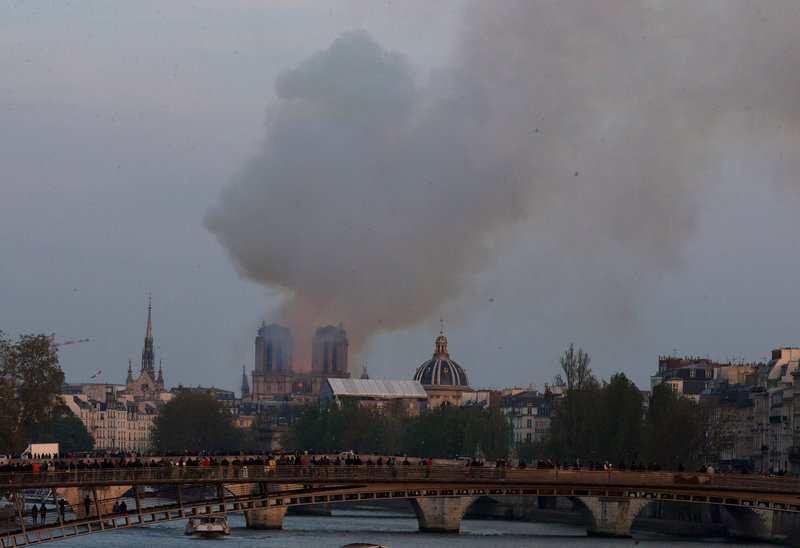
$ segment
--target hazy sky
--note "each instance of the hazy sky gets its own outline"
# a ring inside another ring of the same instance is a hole
[[[558,372],[558,358],[571,342],[590,353],[594,373],[603,380],[620,370],[645,389],[661,354],[707,356],[720,361],[762,361],[772,348],[800,345],[797,314],[800,297],[800,6],[793,2],[290,2],[5,2],[0,10],[0,329],[14,339],[21,333],[56,333],[56,341],[89,338],[91,342],[63,347],[58,353],[68,381],[124,381],[129,359],[138,372],[150,293],[156,351],[168,386],[203,384],[239,391],[242,367],[253,370],[254,338],[261,320],[284,322],[296,335],[296,366],[303,368],[314,327],[342,322],[351,339],[350,369],[357,377],[366,361],[372,378],[407,379],[433,353],[442,318],[452,357],[466,369],[473,388],[544,385]]]

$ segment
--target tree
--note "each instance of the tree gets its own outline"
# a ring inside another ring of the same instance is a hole
[[[32,435],[40,435],[49,431],[52,419],[65,406],[60,392],[65,377],[58,363],[57,353],[50,347],[51,339],[46,335],[21,335],[17,343],[12,343],[0,331],[0,403],[0,446],[6,453],[19,454],[28,443]]]
[[[719,470],[721,466],[733,467],[736,463],[733,462],[733,450],[739,427],[737,413],[737,405],[720,401],[719,394],[701,399],[697,407],[698,425],[701,433],[699,437],[698,450],[704,463],[712,464]]]
[[[319,402],[307,405],[301,416],[283,436],[284,449],[310,449],[321,452],[333,452],[349,449],[365,453],[390,455],[405,454],[437,458],[452,458],[456,455],[472,455],[479,445],[488,456],[494,458],[506,455],[508,447],[508,423],[506,418],[498,409],[484,410],[476,408],[466,409],[448,406],[436,407],[413,417],[407,415],[401,403],[391,404],[381,409],[362,406],[356,398],[343,398],[340,404],[329,402]]]
[[[678,394],[667,385],[662,383],[653,387],[644,421],[642,436],[641,456],[647,462],[654,462],[667,469],[676,469],[680,463],[688,469],[696,467],[699,463],[697,459],[698,445],[702,436],[697,408],[689,398]]]
[[[164,405],[155,420],[151,434],[152,444],[157,451],[179,453],[198,453],[204,451],[238,451],[242,445],[244,433],[234,425],[230,412],[219,402],[211,396],[202,392],[188,391],[177,395]]]
[[[404,434],[406,417],[403,408],[391,405],[384,409],[378,409],[362,406],[356,398],[346,397],[339,404],[332,402],[317,402],[308,404],[301,415],[283,436],[283,447],[294,449],[312,449],[316,451],[333,453],[345,450],[354,450],[366,453],[394,454],[401,447]]]
[[[62,453],[85,452],[93,451],[95,445],[95,441],[92,435],[90,434],[82,420],[74,416],[70,415],[57,418],[52,424],[50,432],[40,436],[35,437],[32,441],[38,443],[59,443],[59,451]]]
[[[558,374],[555,379],[556,384],[561,386],[564,391],[565,397],[559,406],[554,410],[550,426],[547,433],[537,445],[540,450],[551,458],[565,462],[571,462],[577,458],[590,459],[598,444],[599,420],[598,410],[600,402],[600,387],[589,366],[590,358],[580,347],[575,354],[574,345],[572,343],[559,360],[564,376]]]
[[[643,398],[638,388],[622,373],[614,374],[608,383],[604,383],[602,391],[602,408],[599,413],[599,419],[597,443],[595,455],[616,464],[620,461],[631,463],[637,460],[643,419]],[[605,454],[600,453],[600,449],[605,449]]]
[[[564,386],[568,390],[574,390],[578,391],[590,385],[595,385],[597,382],[589,367],[590,359],[589,355],[579,348],[576,356],[574,350],[574,344],[571,343],[569,347],[559,361],[565,376],[564,378],[560,373],[556,375],[555,381],[557,385]]]
[[[426,411],[410,419],[406,439],[404,443],[403,452],[411,455],[436,458],[453,458],[457,455],[473,456],[479,446],[486,457],[492,459],[506,456],[508,451],[508,419],[497,409],[462,408],[447,406],[441,406]]]
[[[309,402],[302,408],[302,412],[287,431],[282,435],[282,446],[286,449],[298,449],[330,452],[342,450],[340,435],[343,430],[351,426],[345,423],[337,403],[325,401]],[[347,449],[356,449],[352,446]]]

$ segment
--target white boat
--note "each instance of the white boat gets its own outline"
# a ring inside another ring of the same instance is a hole
[[[196,517],[190,518],[184,532],[186,535],[204,538],[217,538],[230,534],[230,529],[225,516],[207,516],[205,517]]]

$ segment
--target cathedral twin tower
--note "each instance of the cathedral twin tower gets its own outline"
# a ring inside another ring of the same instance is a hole
[[[341,324],[337,327],[331,325],[317,329],[312,340],[312,355],[311,372],[293,372],[292,356],[293,340],[290,329],[277,324],[266,325],[263,321],[255,340],[255,367],[253,372],[252,395],[255,399],[304,399],[316,396],[327,378],[348,378],[348,341],[346,333]]]

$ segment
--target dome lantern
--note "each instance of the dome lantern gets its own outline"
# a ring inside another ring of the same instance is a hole
[[[449,358],[449,354],[447,348],[447,339],[440,330],[440,334],[436,340],[436,350],[432,357],[435,359],[444,359]]]

